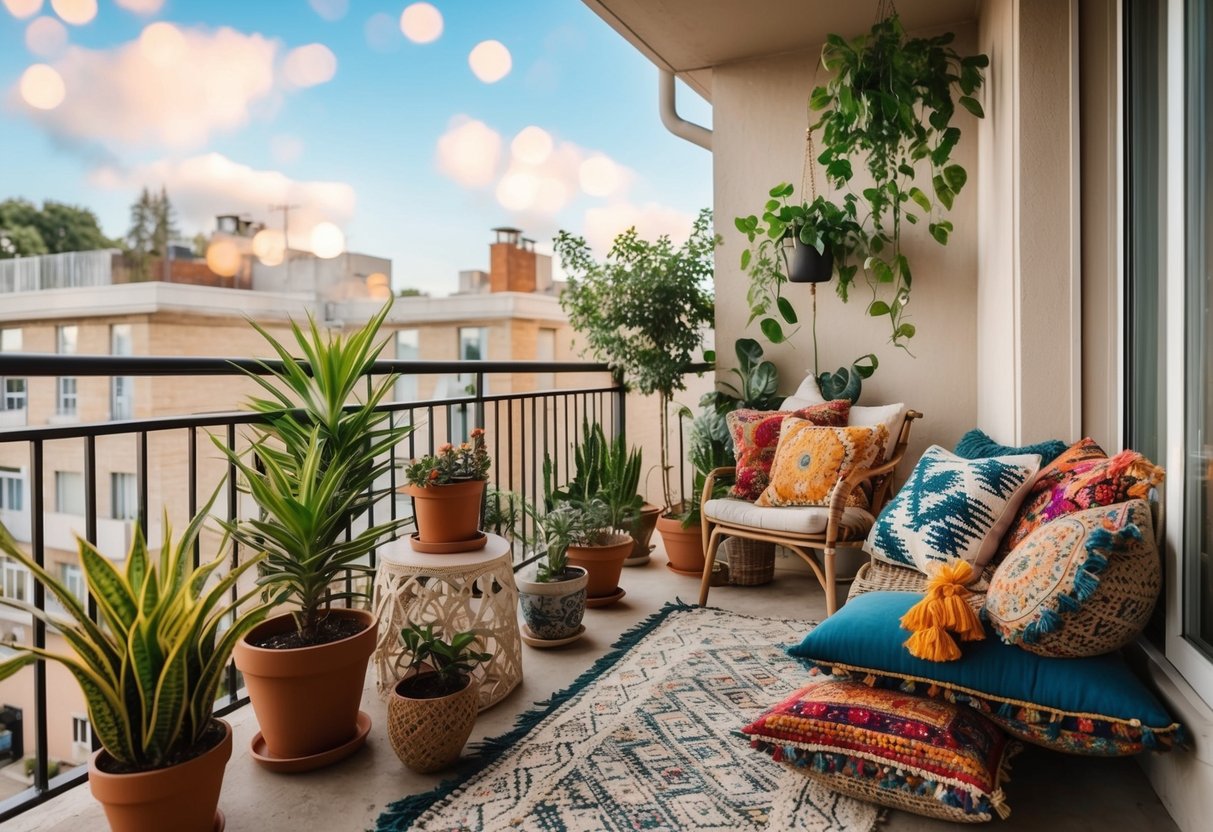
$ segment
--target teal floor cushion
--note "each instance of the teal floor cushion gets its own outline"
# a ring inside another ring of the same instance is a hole
[[[1138,680],[1118,653],[1085,658],[1046,658],[1002,642],[989,633],[984,641],[964,643],[962,659],[950,662],[931,662],[915,658],[902,646],[909,633],[900,627],[899,619],[922,595],[903,592],[870,592],[854,598],[787,652],[810,666],[835,675],[860,679],[868,684],[965,703],[979,710],[1013,735],[1048,748],[1076,754],[1117,756],[1170,748],[1183,731],[1155,696]]]

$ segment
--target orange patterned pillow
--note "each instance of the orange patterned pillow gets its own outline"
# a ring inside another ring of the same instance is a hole
[[[1106,453],[1092,438],[1087,437],[1071,446],[1049,464],[1041,468],[1029,492],[1030,495],[1049,490],[1067,478],[1076,467],[1091,460],[1108,458]]]
[[[772,465],[770,483],[755,503],[760,506],[828,506],[836,484],[855,469],[874,466],[879,458],[888,436],[888,429],[883,425],[860,427],[818,427],[805,420],[789,417],[785,421]],[[847,506],[867,507],[867,498],[862,489],[855,489],[847,498]]]
[[[728,494],[733,497],[753,501],[761,494],[769,482],[771,466],[779,439],[781,427],[785,418],[795,416],[821,426],[846,426],[849,417],[850,401],[836,400],[806,407],[796,412],[741,409],[728,413],[726,419],[733,440],[736,458],[735,484]]]

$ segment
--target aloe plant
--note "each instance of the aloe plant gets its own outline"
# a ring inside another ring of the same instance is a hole
[[[268,378],[248,373],[270,396],[250,399],[249,408],[265,416],[265,423],[256,430],[248,452],[236,452],[214,436],[215,443],[239,472],[241,488],[251,494],[261,510],[260,518],[225,522],[223,527],[243,544],[267,555],[257,580],[281,601],[294,602],[293,615],[300,643],[313,644],[327,641],[322,622],[332,601],[366,598],[366,592],[334,591],[334,584],[347,572],[373,573],[362,561],[381,541],[392,538],[412,520],[404,517],[372,525],[346,541],[347,530],[378,501],[389,495],[389,489],[375,485],[391,470],[390,449],[411,432],[412,426],[391,426],[390,414],[377,408],[392,389],[397,376],[391,374],[372,386],[360,402],[355,395],[387,342],[374,340],[391,306],[390,300],[365,326],[347,336],[322,334],[312,318],[306,332],[293,322],[290,329],[303,358],[293,357],[287,347],[254,323],[281,360],[281,369],[261,364]]]
[[[638,492],[641,470],[641,452],[636,448],[628,449],[623,434],[608,440],[600,424],[583,420],[581,444],[574,450],[574,476],[562,490],[553,486],[553,467],[550,456],[544,453],[545,509],[550,512],[561,503],[569,502],[580,505],[597,498],[609,508],[609,527],[629,531],[644,503]]]
[[[257,603],[241,611],[261,593],[257,588],[231,598],[242,574],[259,562],[255,556],[221,576],[225,555],[193,568],[193,550],[210,504],[190,522],[181,538],[175,542],[166,515],[162,547],[157,557],[149,554],[143,534],[137,523],[123,572],[89,542],[79,540],[79,562],[101,618],[95,623],[75,595],[18,547],[4,526],[0,524],[0,551],[25,566],[64,609],[60,616],[14,599],[0,597],[0,604],[29,614],[55,628],[74,651],[67,655],[32,646],[12,645],[19,654],[0,664],[0,680],[38,660],[62,663],[80,684],[86,699],[90,724],[107,752],[122,765],[138,771],[167,767],[202,746],[212,721],[218,689],[237,641],[266,616],[270,604]]]

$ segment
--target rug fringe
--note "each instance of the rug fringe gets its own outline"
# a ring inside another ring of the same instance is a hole
[[[390,804],[378,818],[373,832],[404,832],[432,806],[455,792],[470,778],[491,765],[556,709],[580,693],[592,682],[620,661],[629,650],[666,620],[672,613],[704,608],[687,604],[676,598],[620,636],[609,651],[567,687],[518,715],[511,730],[499,736],[485,739],[470,746],[473,752],[462,761],[459,776],[443,781],[432,790],[403,798]]]

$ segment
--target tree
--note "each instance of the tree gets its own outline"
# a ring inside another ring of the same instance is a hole
[[[153,199],[152,205],[153,213],[152,244],[152,252],[161,257],[167,257],[172,240],[180,234],[175,222],[175,212],[167,195],[166,189],[162,186],[159,195]]]
[[[144,280],[148,278],[147,263],[152,247],[152,240],[155,229],[155,213],[153,199],[145,186],[136,201],[131,205],[130,214],[131,225],[125,237],[125,253],[138,279]]]
[[[47,247],[36,227],[29,225],[6,225],[0,219],[0,259],[10,259],[18,257],[24,257],[47,253]]]
[[[100,231],[96,215],[88,209],[50,200],[44,201],[42,208],[25,199],[8,199],[0,203],[0,233],[7,241],[0,244],[0,257],[30,256],[40,254],[111,248],[115,244]]]

